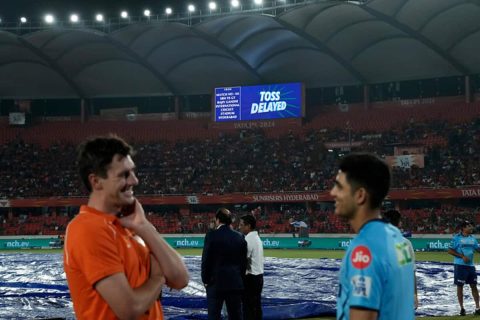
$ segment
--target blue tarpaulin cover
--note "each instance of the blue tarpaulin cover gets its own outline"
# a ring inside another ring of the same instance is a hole
[[[75,319],[63,270],[63,259],[61,254],[44,254],[16,253],[14,254],[0,254],[0,319],[33,319],[58,318]],[[341,260],[329,259],[290,259],[266,258],[264,280],[263,301],[264,319],[280,320],[320,316],[334,315],[338,282],[337,278]],[[458,313],[458,305],[456,297],[456,290],[453,284],[453,265],[446,263],[417,262],[418,289],[421,307],[416,311],[418,316],[427,316],[454,315]],[[189,285],[181,291],[164,289],[162,301],[167,319],[207,319],[205,291],[200,279],[200,256],[185,256],[185,261],[191,276]],[[465,304],[468,312],[473,312],[474,306],[469,288],[465,288]]]

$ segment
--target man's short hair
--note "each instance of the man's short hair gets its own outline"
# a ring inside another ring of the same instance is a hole
[[[107,172],[114,156],[118,154],[124,157],[129,155],[133,156],[134,154],[133,148],[118,136],[111,134],[113,135],[94,137],[89,139],[82,143],[78,148],[78,154],[77,163],[81,180],[89,192],[93,191],[88,177],[92,173],[103,178],[107,178]]]
[[[462,229],[470,225],[473,226],[475,225],[470,221],[468,220],[465,220],[460,223],[460,228],[462,228]]]
[[[370,209],[375,209],[380,207],[383,200],[388,193],[390,185],[390,171],[388,165],[378,157],[374,155],[366,153],[352,153],[342,158],[340,162],[340,170],[345,173],[347,181],[349,182],[352,187],[352,193],[360,188],[365,188],[369,195],[369,203]]]
[[[256,227],[256,220],[254,216],[249,214],[245,215],[240,218],[244,223],[245,225],[249,225],[252,230],[254,230]]]
[[[216,219],[218,219],[220,223],[227,225],[230,225],[232,222],[232,216],[230,212],[227,208],[221,207],[223,208],[219,208],[216,213]]]
[[[383,216],[388,222],[397,227],[398,227],[400,222],[401,216],[400,212],[396,210],[392,209],[393,210],[389,210],[384,213]]]

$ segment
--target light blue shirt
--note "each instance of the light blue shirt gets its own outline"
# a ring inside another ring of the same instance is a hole
[[[349,320],[350,308],[356,307],[378,311],[378,320],[411,320],[415,319],[414,302],[414,255],[411,247],[397,228],[381,220],[371,220],[364,225],[357,236],[350,244],[343,260],[340,275],[340,282],[339,295],[337,301],[337,320]]]
[[[475,250],[479,248],[478,240],[472,235],[466,237],[461,234],[463,233],[455,234],[451,242],[451,249],[455,250],[458,253],[468,257],[471,260],[467,263],[465,263],[462,258],[454,257],[454,264],[470,266],[474,266],[473,259]]]

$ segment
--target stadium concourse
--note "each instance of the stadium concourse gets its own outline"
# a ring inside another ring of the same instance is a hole
[[[369,1],[272,1],[250,10],[222,10],[209,15],[167,16],[73,24],[58,21],[55,25],[28,23],[0,23],[0,198],[0,243],[29,244],[21,238],[52,239],[57,248],[68,224],[88,196],[79,183],[75,162],[77,144],[89,136],[115,133],[133,144],[138,153],[135,158],[140,184],[134,189],[148,216],[162,234],[203,236],[212,226],[213,213],[220,205],[229,207],[238,216],[251,211],[258,218],[261,235],[286,235],[297,248],[297,225],[303,222],[315,239],[352,235],[348,225],[333,215],[333,203],[329,194],[339,157],[355,151],[373,152],[386,160],[393,169],[393,187],[382,209],[397,208],[402,212],[404,231],[413,235],[412,241],[434,234],[446,242],[461,221],[467,219],[480,226],[480,54],[480,2],[468,0],[431,1],[409,0],[373,0]],[[1,254],[0,259],[0,318],[73,317],[59,254]],[[264,285],[266,319],[298,318],[334,313],[339,263],[338,259],[288,260],[268,258]],[[451,264],[417,263],[422,306],[417,315],[452,315],[457,313]],[[285,101],[262,105],[262,120],[240,121],[219,121],[216,110],[221,100],[216,93],[254,87],[273,88],[267,96],[262,89],[256,94],[269,99],[290,98],[282,87],[300,87],[294,114]],[[185,257],[193,281],[181,292],[165,292],[166,315],[171,319],[205,318],[205,294],[199,279],[199,257]],[[441,240],[429,249],[446,249]]]

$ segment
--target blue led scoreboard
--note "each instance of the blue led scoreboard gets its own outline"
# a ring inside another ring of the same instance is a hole
[[[214,102],[215,116],[215,121],[219,122],[251,120],[281,119],[290,118],[299,118],[304,116],[304,87],[302,83],[287,83],[283,84],[276,84],[252,86],[243,86],[215,88]]]

